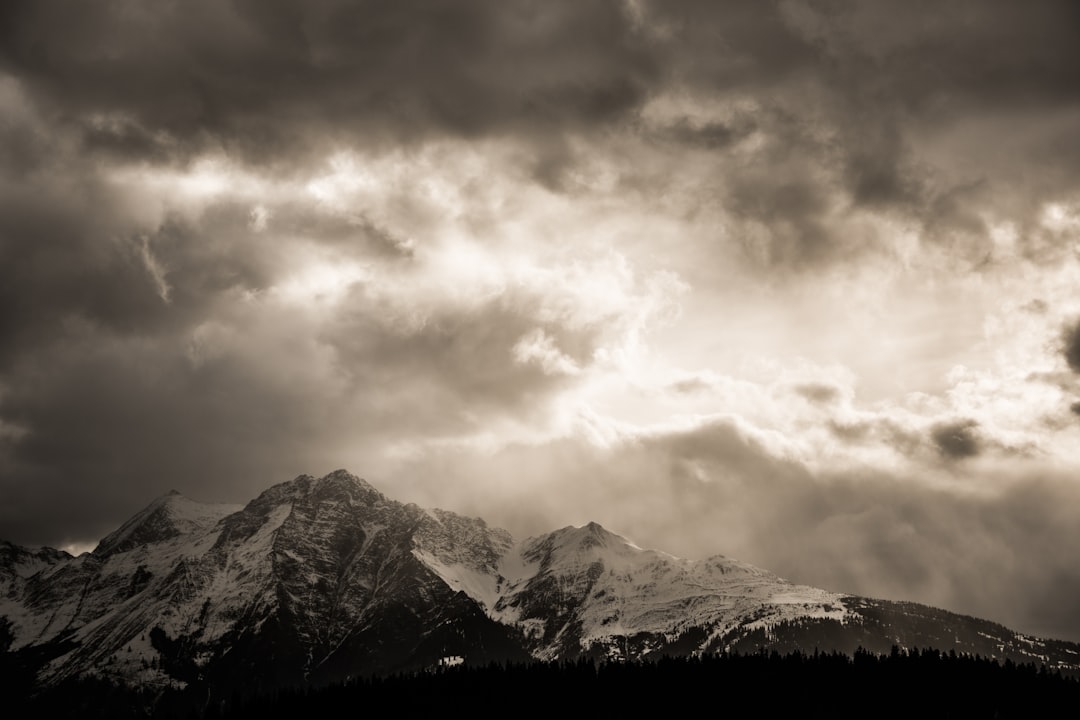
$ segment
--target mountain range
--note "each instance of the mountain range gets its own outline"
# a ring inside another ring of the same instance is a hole
[[[0,541],[0,649],[7,667],[17,667],[43,689],[74,679],[96,678],[143,690],[204,688],[208,694],[230,692],[242,683],[246,693],[466,663],[590,658],[620,660],[730,651],[874,651],[918,647],[1040,664],[1071,674],[1080,674],[1080,644],[1024,636],[995,623],[912,603],[870,599],[794,584],[754,566],[720,556],[693,561],[642,548],[596,524],[565,528],[520,541],[479,519],[394,501],[351,473],[340,470],[320,478],[304,475],[269,488],[244,506],[197,503],[174,492],[159,498],[102,540],[94,551],[76,557],[50,548],[30,549]]]

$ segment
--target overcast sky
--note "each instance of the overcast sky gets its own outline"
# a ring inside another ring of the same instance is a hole
[[[7,1],[0,11],[0,538],[84,549],[171,487],[196,500],[244,502],[273,483],[345,467],[395,498],[482,516],[521,537],[593,519],[643,545],[694,558],[725,554],[826,589],[925,602],[1037,633],[1080,641],[1080,7],[1074,2],[593,2],[103,1]]]

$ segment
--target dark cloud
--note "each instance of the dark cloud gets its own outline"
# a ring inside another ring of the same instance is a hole
[[[50,338],[68,317],[76,314],[116,328],[130,331],[152,327],[163,315],[162,303],[136,248],[140,224],[126,217],[122,199],[94,178],[78,177],[80,169],[76,162],[70,171],[77,179],[74,190],[66,177],[28,175],[17,182],[13,177],[0,178],[0,366],[13,355],[33,347],[37,342]]]
[[[299,199],[275,204],[265,233],[252,225],[252,202],[228,194],[198,202],[198,210],[185,211],[183,198],[157,197],[140,186],[145,181],[136,169],[123,184],[112,179],[95,157],[83,154],[62,132],[52,135],[38,131],[43,119],[19,103],[26,99],[13,91],[8,98],[17,109],[0,127],[0,151],[15,164],[0,171],[0,372],[16,358],[29,356],[62,335],[66,322],[83,321],[120,335],[161,337],[173,333],[182,335],[214,315],[222,301],[241,293],[263,291],[292,267],[295,248],[307,244],[326,248],[373,265],[409,259],[413,251],[409,238],[357,211],[347,218]]]
[[[320,337],[334,351],[337,366],[356,392],[366,394],[370,403],[377,407],[383,424],[409,429],[409,433],[461,433],[477,429],[472,423],[490,419],[489,414],[527,416],[533,411],[543,411],[551,394],[574,379],[565,373],[547,371],[542,363],[515,356],[515,347],[538,328],[536,300],[527,294],[499,296],[477,308],[442,308],[411,319],[399,308],[389,307],[365,294],[362,286],[355,288],[347,310]],[[553,347],[575,363],[585,364],[598,337],[596,328],[573,332],[549,327]],[[474,416],[471,422],[464,416],[466,412]]]
[[[909,4],[902,10],[889,1],[867,3],[850,0],[826,1],[806,4],[784,3],[782,9],[793,30],[843,64],[842,71],[870,87],[887,87],[889,93],[904,109],[948,113],[971,106],[987,111],[1025,104],[1067,104],[1077,98],[1080,69],[1075,49],[1080,13],[1069,0],[1047,0],[1020,7],[1005,0],[955,2],[944,8],[932,3]],[[984,55],[988,48],[998,48],[991,56]]]
[[[662,141],[672,142],[709,151],[721,150],[744,138],[754,129],[750,127],[718,122],[705,122],[697,123],[686,117],[682,117],[671,123],[648,131],[648,135]]]
[[[156,335],[179,331],[205,318],[222,296],[235,289],[258,289],[266,286],[275,267],[280,267],[282,259],[260,242],[248,227],[248,208],[227,205],[213,208],[197,220],[174,214],[132,212],[132,203],[124,194],[87,171],[76,159],[65,172],[24,178],[19,185],[0,179],[0,331],[0,372],[4,364],[56,338],[66,323],[76,318],[124,335]]]
[[[757,152],[755,172],[742,165],[721,164],[732,189],[729,210],[768,222],[768,243],[755,258],[777,267],[814,270],[826,262],[844,261],[869,252],[890,252],[878,239],[837,223],[849,212],[889,212],[921,227],[924,241],[947,246],[961,268],[978,271],[995,259],[986,217],[1008,206],[1010,214],[1021,219],[1021,251],[1035,260],[1055,262],[1064,246],[1038,238],[1039,197],[1073,192],[1080,184],[1080,158],[1069,143],[1080,86],[1080,25],[1075,4],[1048,1],[1021,8],[1006,2],[960,2],[944,10],[927,5],[901,9],[894,3],[837,2],[809,3],[652,3],[649,12],[674,42],[666,58],[679,81],[707,98],[751,99],[758,104],[756,128],[766,150]],[[1035,179],[1023,170],[1036,156],[1042,170]],[[798,161],[809,163],[813,171],[800,170]]]
[[[747,88],[776,88],[794,77],[805,79],[821,69],[826,60],[817,48],[789,27],[776,3],[715,3],[692,0],[669,2],[660,0],[646,3],[646,17],[667,43],[667,60],[679,79],[689,84],[706,86],[719,93]]]
[[[753,221],[764,231],[765,243],[760,242],[760,235],[750,234],[743,239],[744,251],[752,260],[767,266],[794,268],[820,267],[836,260],[855,244],[836,234],[827,219],[831,200],[829,189],[810,177],[789,176],[779,181],[769,170],[745,174],[733,185],[727,208],[738,218]]]
[[[1045,314],[1050,307],[1046,301],[1039,298],[1034,298],[1019,309],[1038,315]]]
[[[1080,320],[1066,325],[1062,331],[1062,353],[1068,366],[1073,372],[1080,373]]]
[[[855,420],[828,419],[826,426],[834,437],[847,445],[869,447],[889,448],[900,458],[939,467],[942,460],[949,463],[994,452],[1001,458],[1036,457],[1042,454],[1037,445],[1029,441],[1004,441],[982,430],[978,421],[968,418],[937,421],[927,430],[909,422],[902,423],[885,415],[868,415]]]
[[[624,3],[553,4],[528,2],[432,4],[421,2],[387,4],[325,0],[318,2],[195,2],[177,6],[142,6],[124,2],[75,7],[63,2],[12,2],[3,10],[0,60],[9,72],[22,78],[35,97],[48,104],[65,123],[81,129],[86,145],[124,156],[140,153],[142,158],[223,147],[233,153],[270,163],[336,140],[359,145],[449,134],[467,137],[514,128],[567,128],[615,119],[637,105],[657,71],[651,50],[638,39]]]
[[[864,106],[850,114],[855,125],[845,143],[848,148],[843,178],[854,205],[872,208],[884,208],[899,207],[909,210],[923,200],[922,179],[914,168],[900,129],[894,121],[875,116],[870,108]]]
[[[975,456],[980,453],[980,441],[977,430],[979,423],[970,419],[965,419],[952,422],[942,423],[934,426],[930,432],[931,439],[937,449],[945,458],[959,460]]]
[[[871,446],[879,444],[887,446],[903,457],[912,457],[924,450],[925,442],[923,436],[915,430],[887,417],[873,417],[865,419],[848,421],[828,420],[827,427],[834,436],[846,443]]]
[[[816,404],[831,404],[837,401],[840,396],[840,390],[836,387],[832,385],[817,383],[806,383],[794,386],[794,391],[802,397]]]
[[[341,417],[316,370],[303,367],[314,359],[300,347],[280,347],[277,352],[292,351],[296,364],[277,377],[228,355],[196,367],[170,339],[123,341],[88,326],[72,327],[50,349],[36,352],[32,362],[10,376],[0,411],[6,420],[26,429],[26,434],[0,450],[6,461],[0,488],[6,499],[0,518],[5,534],[30,544],[96,540],[149,500],[175,486],[205,500],[235,500],[264,486],[286,468],[292,471],[314,463],[323,439],[315,433],[330,430],[322,413]]]
[[[1080,401],[1075,402],[1071,403],[1069,408],[1072,413],[1080,417]]]
[[[84,123],[79,129],[81,133],[80,142],[83,150],[89,155],[100,158],[107,162],[150,162],[156,164],[164,164],[174,160],[175,142],[168,136],[162,133],[152,133],[134,122],[122,117],[115,118],[96,118]]]
[[[765,247],[753,240],[752,257],[768,266],[811,268],[884,247],[865,232],[837,226],[832,211],[845,207],[902,212],[923,224],[928,239],[957,242],[975,267],[988,256],[982,211],[999,199],[990,188],[975,196],[965,190],[988,179],[1015,194],[1016,153],[1038,152],[1055,188],[1076,187],[1080,164],[1065,128],[1036,127],[1037,120],[1071,108],[1080,76],[1073,5],[1045,1],[1021,12],[1008,3],[958,3],[946,9],[901,10],[889,3],[702,3],[698,2],[553,4],[465,2],[448,6],[419,3],[322,2],[197,3],[131,9],[123,2],[77,9],[55,2],[13,2],[5,6],[0,60],[56,125],[78,135],[86,149],[120,161],[174,161],[211,149],[277,166],[305,155],[317,162],[329,147],[403,145],[439,137],[511,136],[533,149],[525,155],[536,179],[553,190],[567,192],[566,176],[578,160],[565,141],[567,135],[632,127],[643,105],[674,90],[726,104],[754,101],[738,120],[678,117],[656,130],[658,136],[716,156],[727,182],[726,209],[767,227]],[[1012,116],[1024,132],[1002,126],[997,150],[1010,150],[1002,162],[947,141],[943,153],[919,150],[942,130],[981,120],[989,114]],[[752,162],[732,168],[722,156],[752,132],[765,143]],[[911,20],[932,11],[934,23]],[[970,169],[957,178],[953,164]]]
[[[683,394],[692,394],[710,391],[714,388],[714,383],[705,377],[697,376],[691,376],[671,383],[668,387],[675,392]]]

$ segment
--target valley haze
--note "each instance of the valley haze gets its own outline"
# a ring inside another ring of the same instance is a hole
[[[0,537],[22,548],[90,549],[170,488],[197,500],[244,506],[276,482],[344,467],[361,472],[397,503],[446,508],[523,539],[592,523],[700,564],[720,553],[821,592],[917,603],[999,623],[1027,636],[1080,641],[1080,196],[1080,6],[1070,1],[718,0],[466,1],[190,0],[170,3],[9,0],[0,6]],[[489,595],[475,626],[503,633]],[[40,554],[86,574],[102,551],[82,559]],[[134,598],[165,578],[123,575]]]

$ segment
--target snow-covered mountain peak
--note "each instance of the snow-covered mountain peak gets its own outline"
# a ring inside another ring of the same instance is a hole
[[[541,571],[580,566],[598,562],[607,567],[621,566],[639,561],[647,561],[659,553],[645,551],[624,537],[607,530],[597,523],[591,522],[581,527],[568,526],[550,533],[526,540],[521,546],[521,555],[526,563],[537,564]]]
[[[370,504],[380,501],[386,501],[386,497],[366,481],[343,469],[339,469],[320,478],[305,474],[300,475],[292,480],[272,486],[259,495],[248,506],[270,507],[293,502],[300,499],[317,502],[338,500],[353,504]]]
[[[641,550],[637,546],[625,538],[606,529],[599,524],[592,521],[581,527],[572,527],[564,528],[566,538],[572,543],[576,543],[580,548],[597,547],[606,547],[625,548],[633,550]]]
[[[192,534],[210,529],[224,517],[238,510],[239,505],[202,503],[186,498],[174,489],[153,501],[112,533],[104,538],[93,552],[95,556],[103,557],[145,545],[152,545],[183,535]]]
[[[387,499],[384,495],[365,480],[343,469],[339,469],[311,482],[311,494],[328,498],[342,497],[354,503],[359,502],[369,503]]]
[[[268,489],[243,507],[197,503],[174,491],[155,500],[103,540],[95,552],[77,557],[49,549],[31,550],[0,542],[0,646],[38,660],[34,669],[41,683],[58,683],[69,677],[97,676],[148,689],[197,683],[227,687],[236,679],[270,678],[266,684],[335,681],[359,673],[428,666],[442,657],[465,657],[478,663],[494,659],[657,656],[802,643],[807,647],[847,647],[925,642],[929,632],[943,642],[957,642],[958,619],[927,620],[926,608],[907,609],[793,584],[757,567],[721,556],[694,561],[643,548],[593,522],[516,542],[507,531],[453,512],[397,502],[343,469],[321,477],[303,475]],[[982,624],[969,647],[1000,653],[1006,645],[1022,657],[1045,657],[1049,650]]]

